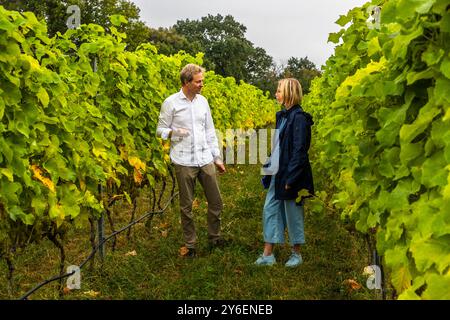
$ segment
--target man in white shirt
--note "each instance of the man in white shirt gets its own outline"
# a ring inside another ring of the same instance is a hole
[[[209,105],[205,97],[199,94],[202,90],[205,69],[194,64],[187,64],[179,74],[182,85],[181,90],[167,98],[162,104],[157,129],[157,135],[163,139],[171,139],[170,156],[175,168],[180,197],[181,219],[185,243],[188,250],[187,257],[195,257],[196,253],[195,249],[197,240],[192,210],[196,178],[200,181],[208,202],[208,237],[211,245],[220,245],[223,241],[220,232],[220,216],[223,206],[219,188],[216,177],[216,166],[220,173],[225,173],[225,167],[221,158],[217,138]]]

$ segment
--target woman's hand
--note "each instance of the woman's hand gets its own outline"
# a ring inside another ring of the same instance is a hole
[[[292,187],[286,184],[285,186],[285,190],[288,190]]]

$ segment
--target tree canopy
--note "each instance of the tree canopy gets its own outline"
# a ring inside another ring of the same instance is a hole
[[[231,15],[223,16],[219,14],[215,16],[209,15],[200,19],[202,20],[180,20],[174,25],[174,29],[192,43],[198,43],[201,49],[205,54],[205,58],[210,69],[223,76],[232,76],[238,80],[243,80],[250,83],[255,84],[268,72],[273,63],[273,59],[266,52],[263,48],[256,47],[244,36],[247,29],[244,25],[236,21]]]
[[[303,93],[305,94],[309,93],[312,80],[317,77],[321,75],[321,73],[313,62],[308,59],[308,57],[303,58],[299,58],[291,57],[288,61],[287,65],[284,69],[282,76],[285,77],[291,77],[295,78],[299,80],[301,84],[303,89]]]

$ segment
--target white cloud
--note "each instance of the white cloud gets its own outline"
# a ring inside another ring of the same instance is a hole
[[[178,20],[191,19],[198,19],[209,14],[215,15],[219,13],[223,15],[230,14],[239,22],[247,27],[246,37],[257,46],[264,48],[268,54],[272,56],[277,63],[286,62],[289,57],[302,57],[307,56],[318,65],[322,65],[333,52],[333,45],[327,43],[329,33],[338,31],[340,27],[334,23],[340,16],[356,6],[360,6],[368,1],[362,0],[344,0],[340,1],[332,0],[240,0],[217,1],[213,0],[192,0],[188,1],[174,0],[133,0],[141,10],[141,19],[152,27],[168,27],[174,25]]]

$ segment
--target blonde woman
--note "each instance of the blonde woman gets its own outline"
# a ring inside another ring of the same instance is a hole
[[[262,180],[264,185],[268,190],[263,211],[263,231],[265,244],[263,254],[256,260],[255,265],[274,265],[276,261],[273,251],[274,244],[285,243],[284,233],[287,228],[292,251],[289,260],[285,263],[285,267],[295,267],[301,264],[303,260],[300,251],[300,246],[305,243],[303,208],[303,201],[297,201],[299,190],[306,189],[310,194],[314,193],[312,172],[308,154],[311,138],[311,127],[313,123],[311,115],[303,111],[300,105],[302,98],[302,89],[298,80],[291,78],[279,80],[276,96],[277,101],[285,107],[276,114],[276,126],[278,137],[271,156],[272,170],[268,170]],[[273,167],[273,162],[277,163]]]

